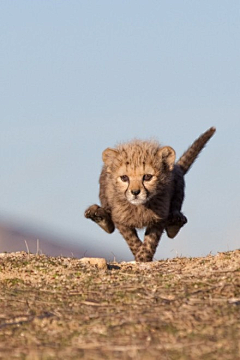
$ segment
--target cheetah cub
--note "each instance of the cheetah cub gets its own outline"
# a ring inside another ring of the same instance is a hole
[[[187,172],[202,149],[214,133],[216,129],[212,127],[198,138],[175,164],[175,151],[169,146],[160,147],[159,142],[136,140],[119,145],[114,149],[108,148],[103,151],[102,157],[104,163],[100,177],[100,196],[101,207],[95,204],[89,207],[85,212],[85,217],[92,220],[108,233],[112,233],[116,227],[123,236],[137,261],[143,262],[152,261],[161,236],[165,229],[169,238],[174,238],[182,226],[186,224],[187,218],[181,213],[181,209],[184,197],[184,176]],[[136,229],[146,228],[143,242],[139,239]]]

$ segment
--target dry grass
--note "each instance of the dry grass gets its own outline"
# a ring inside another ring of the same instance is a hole
[[[99,270],[81,263],[77,259],[63,258],[53,258],[22,253],[8,254],[0,254],[0,358],[5,359],[135,359],[199,359],[204,360],[215,359],[234,360],[240,358],[240,250],[230,252],[220,253],[216,256],[208,256],[204,258],[177,258],[172,260],[141,264],[122,263],[118,264],[109,264],[108,270]]]

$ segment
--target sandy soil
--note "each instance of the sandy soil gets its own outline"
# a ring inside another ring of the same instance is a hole
[[[240,358],[240,250],[200,258],[178,258],[170,260],[139,264],[133,263],[111,263],[101,269],[93,263],[89,265],[77,259],[59,257],[57,258],[21,253],[0,254],[0,359],[7,359],[136,359],[140,360],[153,359],[207,359],[235,360]]]

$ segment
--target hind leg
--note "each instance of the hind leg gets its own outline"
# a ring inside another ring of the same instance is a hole
[[[86,218],[88,218],[95,222],[104,230],[108,233],[112,233],[114,231],[115,227],[115,226],[111,218],[110,213],[109,213],[103,208],[95,204],[94,204],[87,209],[84,214]]]

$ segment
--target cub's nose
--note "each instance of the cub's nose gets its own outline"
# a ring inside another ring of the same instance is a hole
[[[140,193],[140,190],[138,189],[136,190],[131,190],[131,193],[136,196]]]

